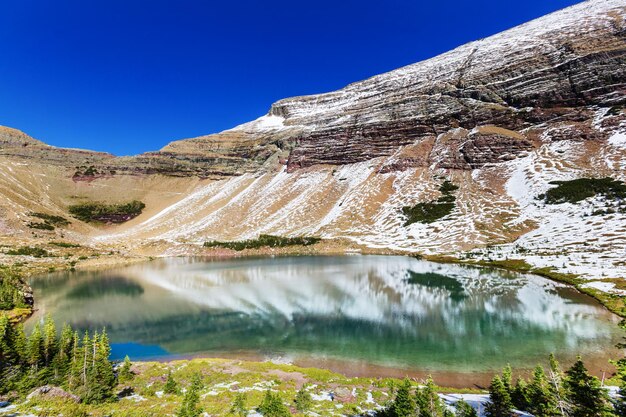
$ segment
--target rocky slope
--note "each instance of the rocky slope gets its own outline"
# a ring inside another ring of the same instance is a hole
[[[0,129],[0,234],[8,241],[43,242],[60,237],[135,253],[166,254],[202,253],[201,243],[207,240],[243,239],[263,233],[341,238],[345,245],[412,252],[461,254],[471,250],[476,257],[502,258],[521,257],[538,266],[551,266],[595,279],[590,285],[617,292],[609,278],[626,278],[626,213],[589,216],[602,201],[589,200],[579,204],[545,205],[535,198],[555,180],[608,176],[626,181],[626,4],[621,0],[589,0],[497,35],[467,44],[443,55],[347,86],[331,93],[285,99],[273,104],[267,116],[218,134],[173,142],[160,151],[124,158],[93,152],[53,148],[8,127]],[[67,229],[47,232],[26,229],[29,211],[37,210],[67,216],[67,206],[77,201],[96,200],[115,202],[135,198],[147,204],[144,214],[124,225],[100,227],[75,221]],[[405,225],[402,207],[436,199],[444,177],[459,186],[453,213],[434,223]]]

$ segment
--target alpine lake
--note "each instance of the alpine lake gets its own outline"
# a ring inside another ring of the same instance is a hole
[[[460,386],[470,381],[484,381],[507,364],[524,371],[546,361],[551,352],[566,365],[580,355],[597,375],[610,368],[608,360],[622,355],[615,346],[622,338],[617,318],[593,299],[570,287],[536,276],[494,269],[435,263],[402,256],[367,256],[355,255],[246,258],[215,260],[199,258],[171,258],[107,270],[51,273],[31,279],[37,310],[27,323],[27,328],[50,313],[59,326],[63,321],[81,330],[106,330],[112,343],[113,360],[129,355],[132,360],[165,360],[203,356],[293,363],[297,365],[331,369],[352,376],[420,376],[432,374],[440,385]]]

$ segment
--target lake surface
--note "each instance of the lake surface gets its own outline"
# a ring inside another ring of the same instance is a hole
[[[350,373],[364,373],[385,370],[471,373],[490,372],[508,363],[517,368],[530,368],[553,352],[564,362],[570,362],[579,353],[596,369],[607,369],[606,360],[619,354],[614,347],[621,337],[616,318],[592,299],[570,288],[540,277],[489,269],[440,264],[399,256],[309,256],[303,257],[251,258],[214,261],[176,258],[109,270],[53,273],[31,280],[38,309],[28,325],[50,313],[60,323],[67,322],[80,329],[106,328],[113,344],[113,355],[119,358],[128,353],[134,360],[194,355],[281,360],[301,364],[328,367]]]

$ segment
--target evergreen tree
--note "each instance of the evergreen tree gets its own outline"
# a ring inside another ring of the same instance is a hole
[[[602,387],[599,380],[595,377],[589,374],[580,357],[566,373],[566,377],[564,383],[568,393],[568,398],[572,408],[570,414],[571,417],[605,417],[612,416],[611,407],[607,390]]]
[[[61,385],[61,381],[67,381],[69,376],[73,345],[73,332],[70,326],[66,324],[64,324],[58,344],[57,353],[53,360],[54,376],[55,380]]]
[[[313,404],[312,398],[310,393],[307,389],[306,383],[300,389],[296,394],[294,401],[296,410],[302,413],[306,412],[310,410]]]
[[[79,386],[82,377],[82,373],[81,360],[83,355],[82,350],[79,343],[79,337],[77,332],[73,332],[72,337],[72,346],[69,365],[67,385],[70,390],[75,390]]]
[[[26,335],[23,324],[19,323],[14,328],[14,341],[13,339],[14,347],[14,351],[17,359],[17,363],[23,366],[28,363],[27,356],[27,350],[28,344]]]
[[[43,342],[43,350],[44,362],[45,366],[51,365],[54,358],[57,352],[57,333],[55,324],[51,316],[47,314],[44,321]]]
[[[626,361],[622,360],[617,362],[618,372],[617,376],[620,383],[619,390],[615,399],[614,403],[615,411],[618,416],[626,416]]]
[[[34,327],[28,340],[27,353],[27,359],[29,364],[34,372],[38,371],[40,365],[42,365],[44,356],[43,354],[44,348],[44,342],[39,323],[36,323]]]
[[[455,403],[455,417],[478,417],[478,414],[476,410],[464,400],[462,399]]]
[[[510,417],[512,410],[512,404],[510,396],[506,389],[504,384],[499,376],[495,376],[490,384],[489,391],[490,402],[485,407],[485,415],[488,417]]]
[[[173,376],[171,372],[169,370],[167,379],[163,390],[165,394],[179,394],[179,390],[178,385],[173,377]]]
[[[129,381],[133,379],[134,375],[131,369],[132,364],[129,357],[125,356],[122,366],[119,368],[118,375],[118,379],[120,383],[124,383]]]
[[[429,376],[424,387],[416,391],[416,404],[419,417],[442,417],[444,414],[445,408],[440,398],[435,389],[436,387],[431,377]]]
[[[200,398],[200,391],[202,387],[201,377],[199,373],[197,373],[192,376],[192,378],[190,386],[185,393],[181,407],[177,415],[179,417],[198,417],[202,413],[202,409],[198,405]]]
[[[557,400],[554,395],[553,391],[545,374],[543,367],[538,364],[533,373],[533,378],[530,384],[528,385],[529,403],[528,407],[524,409],[532,414],[536,417],[547,417],[556,416],[560,414],[557,407]]]
[[[501,379],[507,392],[511,395],[513,390],[512,377],[512,369],[509,363],[505,368],[503,368],[502,375]]]
[[[110,400],[113,396],[113,389],[115,385],[115,376],[112,365],[108,358],[110,354],[110,346],[106,332],[104,330],[101,334],[95,333],[91,343],[91,355],[92,365],[88,372],[88,387],[83,400],[88,403],[98,403]]]
[[[390,408],[391,415],[395,417],[405,417],[414,415],[416,410],[416,406],[415,402],[410,393],[411,387],[411,383],[409,379],[405,378],[403,382],[398,389],[396,393],[395,398]]]
[[[530,395],[527,382],[522,378],[518,378],[511,394],[511,400],[512,404],[516,409],[521,410],[528,410],[531,402]]]
[[[0,314],[0,371],[6,366],[17,363],[19,360],[19,355],[15,349],[15,336],[14,329],[7,315],[5,314]]]
[[[563,384],[564,374],[558,362],[553,354],[550,354],[549,359],[549,363],[550,365],[548,379],[549,382],[556,400],[556,406],[561,416],[565,416],[567,411],[571,408],[567,402],[566,396],[566,391]]]
[[[237,393],[233,402],[231,406],[230,413],[240,417],[244,417],[248,415],[248,411],[246,406],[247,396],[244,392]]]
[[[273,394],[271,390],[267,390],[261,404],[259,405],[258,410],[264,417],[288,417],[292,415],[289,410],[283,403],[281,397],[277,394]]]

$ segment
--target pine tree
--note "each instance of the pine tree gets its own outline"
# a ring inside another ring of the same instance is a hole
[[[516,409],[521,410],[528,410],[531,403],[529,391],[527,382],[522,378],[518,378],[512,392],[511,396],[511,400],[512,404]]]
[[[14,350],[17,358],[18,364],[22,365],[26,365],[28,363],[27,356],[27,350],[28,344],[26,335],[23,324],[19,323],[14,329]]]
[[[43,364],[43,358],[44,342],[39,323],[36,323],[34,327],[28,340],[27,353],[27,359],[33,371],[37,373],[39,366]]]
[[[198,417],[202,413],[202,409],[198,405],[200,398],[199,393],[202,388],[201,375],[197,373],[192,376],[191,386],[187,390],[183,399],[181,407],[177,415],[179,417]]]
[[[539,365],[535,369],[533,373],[533,378],[531,382],[528,386],[529,402],[529,406],[525,410],[537,417],[549,417],[556,416],[560,414],[557,407],[557,400],[554,395],[544,371],[543,367]]]
[[[82,375],[82,369],[81,362],[83,354],[79,342],[79,337],[77,332],[73,332],[72,337],[72,344],[69,367],[68,372],[67,387],[71,390],[76,390],[80,384],[81,379]]]
[[[499,376],[495,376],[490,384],[489,391],[490,402],[485,407],[485,415],[488,417],[511,417],[512,405],[510,396],[506,389],[504,384]]]
[[[445,408],[440,398],[435,389],[436,387],[431,377],[429,376],[424,387],[416,391],[416,401],[415,399],[419,417],[442,417],[444,414]]]
[[[462,399],[455,403],[455,417],[478,417],[478,414],[476,410],[464,400]]]
[[[509,363],[507,366],[503,369],[501,378],[507,392],[511,395],[513,390],[512,379],[512,369]]]
[[[15,364],[19,361],[19,356],[15,350],[15,336],[12,324],[6,314],[0,314],[0,373],[3,367]]]
[[[172,371],[168,372],[168,376],[163,390],[165,394],[179,394],[179,390],[178,385],[173,377],[173,376],[171,372]]]
[[[51,316],[47,314],[44,321],[43,342],[43,348],[44,362],[45,366],[51,365],[54,358],[57,352],[57,333],[55,324]]]
[[[307,389],[306,383],[300,388],[296,394],[294,401],[295,405],[297,411],[304,413],[310,410],[313,404],[312,398],[310,393]]]
[[[125,356],[122,366],[119,368],[118,375],[118,379],[120,383],[124,383],[129,381],[133,379],[134,375],[131,369],[132,364],[129,357]]]
[[[549,382],[556,400],[556,406],[559,411],[559,415],[564,416],[566,415],[566,411],[571,408],[567,402],[566,397],[566,391],[563,385],[564,375],[559,363],[552,352],[549,357],[549,363],[550,365],[548,379]]]
[[[92,358],[92,365],[88,372],[88,388],[87,393],[82,399],[88,403],[98,403],[110,400],[113,396],[113,389],[115,385],[115,375],[111,363],[108,358],[110,354],[110,346],[106,332],[103,330],[102,334],[95,333],[91,344]]]
[[[65,323],[61,332],[61,336],[58,344],[57,353],[53,361],[54,375],[55,381],[67,381],[70,373],[70,364],[72,355],[73,341],[73,332],[70,326]]]
[[[411,383],[409,379],[405,378],[403,382],[398,389],[396,393],[395,398],[390,408],[391,415],[394,417],[404,417],[411,416],[415,413],[416,407],[415,401],[412,397],[410,392],[411,388]]]
[[[609,398],[607,390],[602,387],[599,380],[595,377],[589,374],[580,356],[572,367],[566,373],[566,377],[564,383],[568,393],[568,398],[572,408],[570,414],[571,417],[605,417],[612,416]]]
[[[279,395],[277,394],[274,395],[271,390],[267,390],[261,404],[259,405],[258,410],[264,417],[289,417],[291,414],[289,410],[283,403]]]
[[[626,416],[626,361],[624,360],[617,361],[618,371],[617,377],[620,382],[619,390],[615,399],[614,403],[615,411],[618,416]]]
[[[246,406],[247,396],[244,392],[237,393],[233,402],[231,406],[230,413],[240,417],[244,417],[248,415],[248,411]]]

